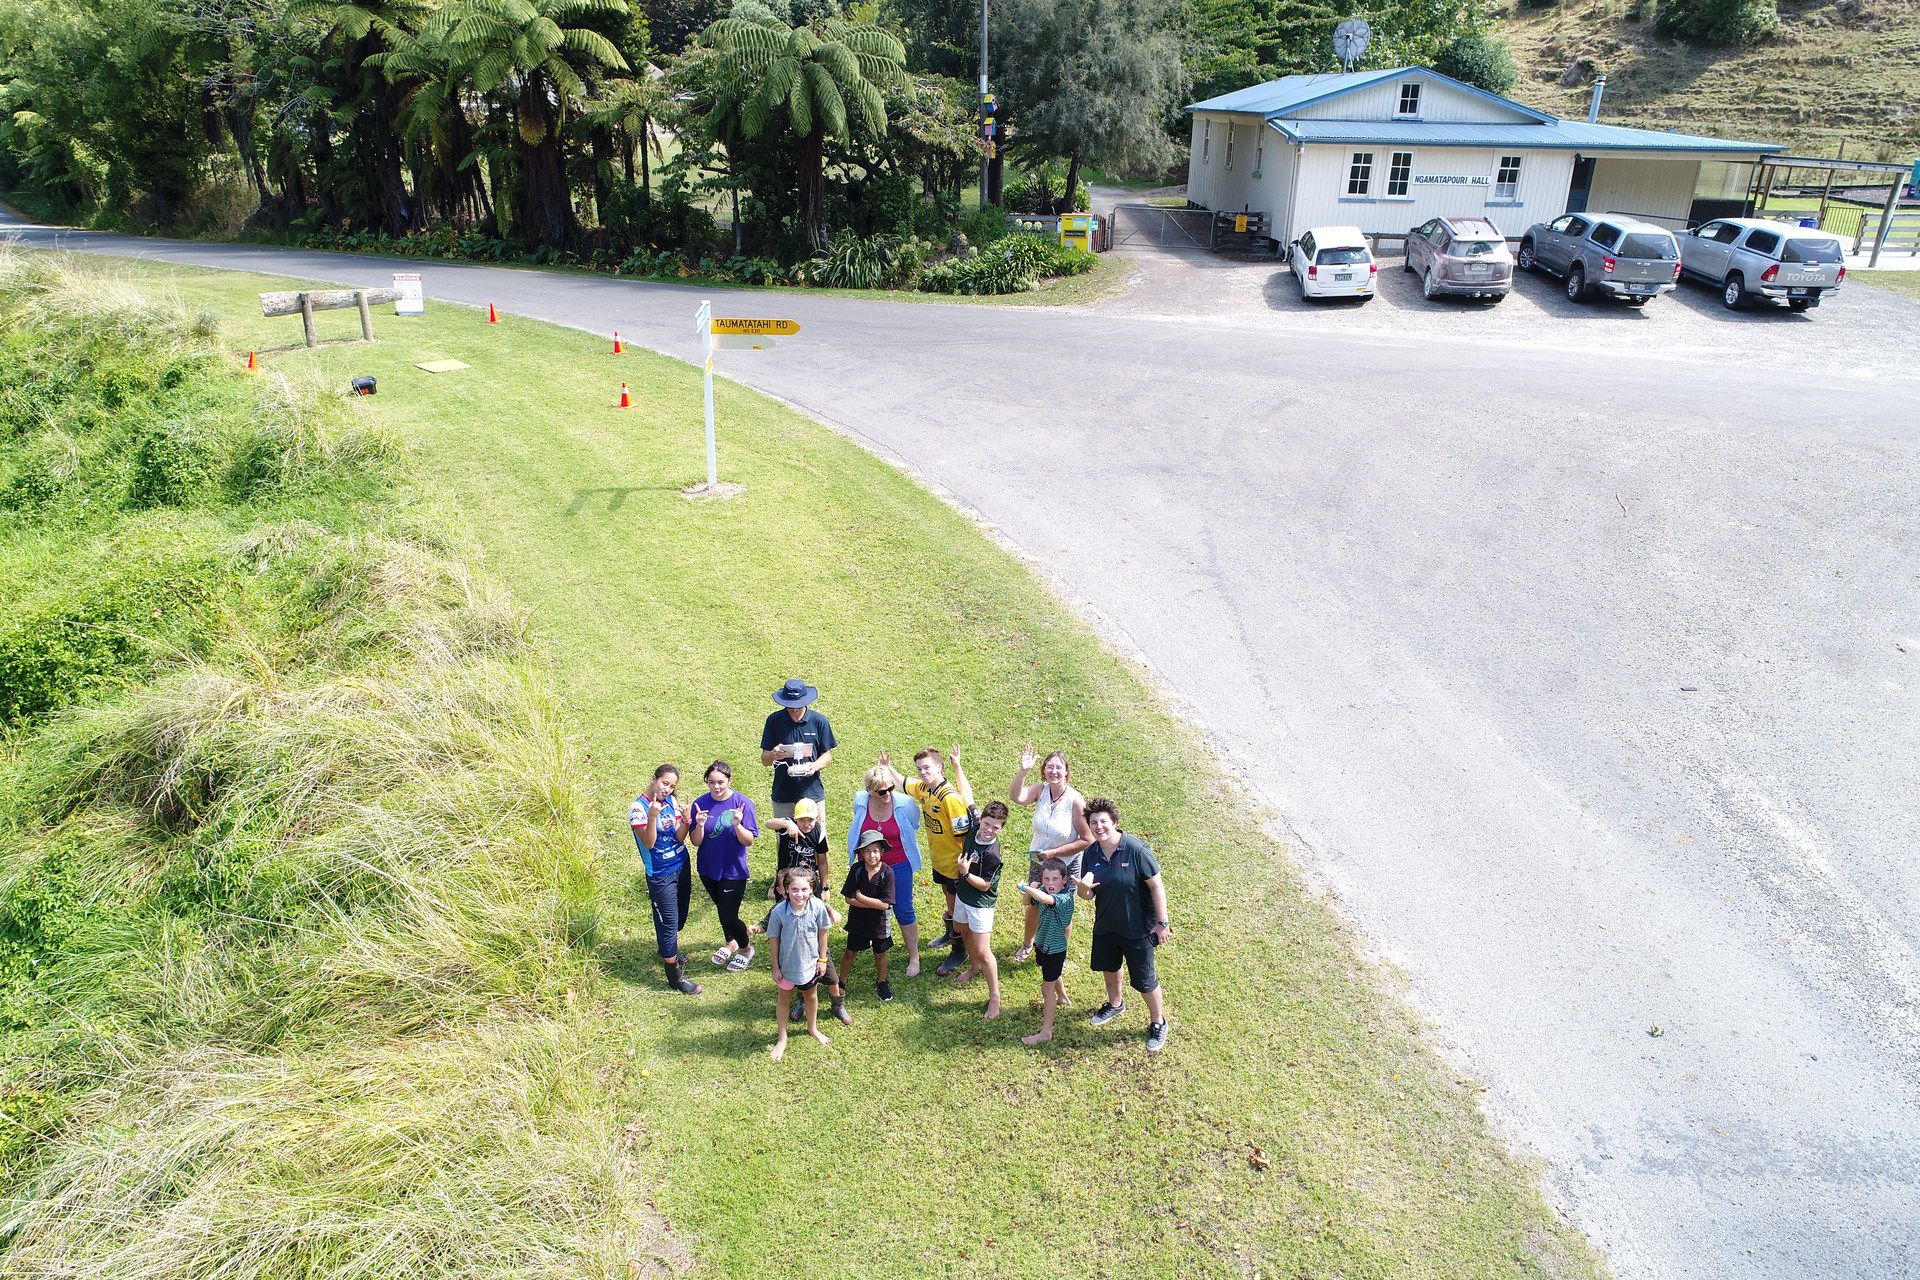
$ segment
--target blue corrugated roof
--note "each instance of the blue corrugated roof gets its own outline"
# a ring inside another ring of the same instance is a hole
[[[1781,151],[1780,145],[1564,120],[1535,124],[1469,123],[1408,121],[1353,121],[1301,119],[1270,121],[1273,127],[1291,140],[1308,143],[1406,144],[1420,146],[1502,146],[1590,151],[1620,150],[1757,154]]]
[[[1428,68],[1413,65],[1361,72],[1292,75],[1193,104],[1185,109],[1262,115],[1271,119],[1385,80],[1411,78],[1431,80],[1543,122],[1551,122],[1555,117],[1526,105],[1457,80]]]

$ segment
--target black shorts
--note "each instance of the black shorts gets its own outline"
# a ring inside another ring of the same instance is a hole
[[[945,892],[953,892],[957,890],[958,878],[944,875],[936,869],[930,869],[933,882]]]
[[[871,950],[876,954],[883,954],[890,950],[893,945],[893,937],[889,934],[877,938],[853,935],[847,937],[845,950],[849,953],[856,953]]]
[[[1135,991],[1144,994],[1157,990],[1158,982],[1155,961],[1155,948],[1150,937],[1131,939],[1114,934],[1095,933],[1092,939],[1090,967],[1093,971],[1104,973],[1118,972],[1124,959],[1130,984]]]
[[[1036,953],[1041,974],[1044,981],[1055,981],[1061,978],[1067,954],[1064,950],[1056,953],[1041,951]]]

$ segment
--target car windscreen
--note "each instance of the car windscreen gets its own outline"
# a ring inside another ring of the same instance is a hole
[[[1464,257],[1480,257],[1497,255],[1504,247],[1504,240],[1481,239],[1483,240],[1456,240],[1450,251],[1451,256]]]
[[[1843,261],[1841,246],[1837,240],[1822,238],[1789,239],[1781,256],[1783,261],[1803,263],[1839,263]]]
[[[1677,260],[1678,256],[1677,246],[1671,237],[1662,234],[1632,233],[1626,236],[1619,247],[1618,256],[1626,258],[1640,259]]]
[[[1348,265],[1365,263],[1368,259],[1368,250],[1358,247],[1334,247],[1320,250],[1315,259],[1316,265]]]

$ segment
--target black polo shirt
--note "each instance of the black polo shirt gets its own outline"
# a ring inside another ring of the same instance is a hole
[[[1149,847],[1137,838],[1123,832],[1111,856],[1104,853],[1097,842],[1087,848],[1083,857],[1082,872],[1093,876],[1094,933],[1113,935],[1131,940],[1144,939],[1155,920],[1151,892],[1146,882],[1160,872],[1157,860]]]

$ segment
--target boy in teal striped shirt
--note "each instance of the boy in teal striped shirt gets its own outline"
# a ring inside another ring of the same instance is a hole
[[[1024,1044],[1033,1046],[1049,1042],[1052,1038],[1056,1008],[1066,1000],[1061,981],[1068,945],[1068,936],[1075,908],[1075,893],[1066,884],[1067,866],[1060,858],[1049,858],[1042,863],[1039,886],[1022,882],[1020,889],[1038,909],[1038,921],[1034,944],[1042,978],[1042,1025],[1037,1033],[1021,1038]]]

